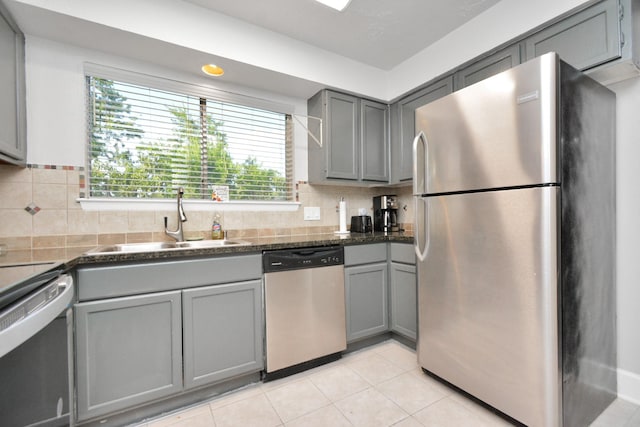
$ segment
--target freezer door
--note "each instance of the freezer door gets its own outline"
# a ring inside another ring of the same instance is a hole
[[[424,140],[413,146],[420,152],[414,153],[414,181],[419,183],[414,189],[414,194],[432,194],[490,188],[500,188],[558,182],[556,162],[557,158],[556,138],[558,60],[556,54],[547,54],[463,89],[426,105],[416,110],[416,134],[424,133]]]
[[[557,207],[559,196],[559,187],[544,187],[421,198],[424,212],[418,214],[424,222],[426,258],[418,263],[419,325],[418,360],[422,367],[528,426],[558,426],[560,418],[558,335]]]

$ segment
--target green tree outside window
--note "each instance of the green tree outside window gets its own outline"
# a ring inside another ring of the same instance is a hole
[[[126,198],[174,198],[176,187],[184,187],[186,198],[205,199],[210,198],[212,186],[221,185],[229,186],[230,200],[290,200],[289,181],[283,172],[264,166],[258,156],[250,155],[243,159],[234,159],[224,129],[225,121],[215,119],[207,109],[207,99],[199,97],[197,111],[187,97],[179,94],[160,95],[161,91],[118,83],[112,80],[88,77],[90,138],[89,151],[89,184],[91,197]],[[282,123],[274,122],[275,126],[286,127],[287,116],[282,113]],[[231,117],[234,126],[243,125],[241,120]],[[246,143],[249,147],[257,142],[248,139]],[[163,96],[167,97],[167,103],[163,103]],[[259,152],[259,145],[254,151]]]

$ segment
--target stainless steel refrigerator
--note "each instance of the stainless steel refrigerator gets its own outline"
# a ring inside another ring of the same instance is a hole
[[[616,396],[615,185],[615,94],[550,53],[416,109],[414,155],[415,247],[418,258],[419,336],[417,347],[419,364],[425,370],[528,426],[587,426]]]

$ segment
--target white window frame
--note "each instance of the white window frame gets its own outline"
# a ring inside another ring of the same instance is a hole
[[[85,63],[83,76],[89,76],[120,81],[132,84],[151,87],[163,90],[181,93],[197,97],[202,97],[281,113],[294,115],[294,108],[290,105],[222,90],[211,87],[143,74],[93,63]],[[150,199],[85,197],[77,199],[84,211],[148,211],[169,210],[175,208],[176,201],[172,199]],[[193,211],[297,211],[301,203],[294,201],[258,201],[236,200],[217,202],[208,200],[184,199],[185,209]],[[292,144],[291,150],[295,150],[295,144]],[[84,144],[85,151],[88,144]],[[293,181],[295,176],[290,176]]]

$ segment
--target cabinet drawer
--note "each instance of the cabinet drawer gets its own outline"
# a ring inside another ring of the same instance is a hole
[[[344,251],[345,253],[345,266],[381,262],[386,261],[387,257],[386,243],[381,243],[379,244],[360,245],[352,246],[346,246]]]
[[[242,281],[261,278],[262,274],[261,254],[247,255],[158,262],[149,263],[108,265],[99,267],[82,267],[78,269],[78,296],[80,301],[131,295],[153,292],[189,288],[199,286]]]
[[[406,264],[410,264],[414,265],[416,263],[414,247],[412,244],[394,243],[390,243],[391,261],[393,262],[397,262]]]

